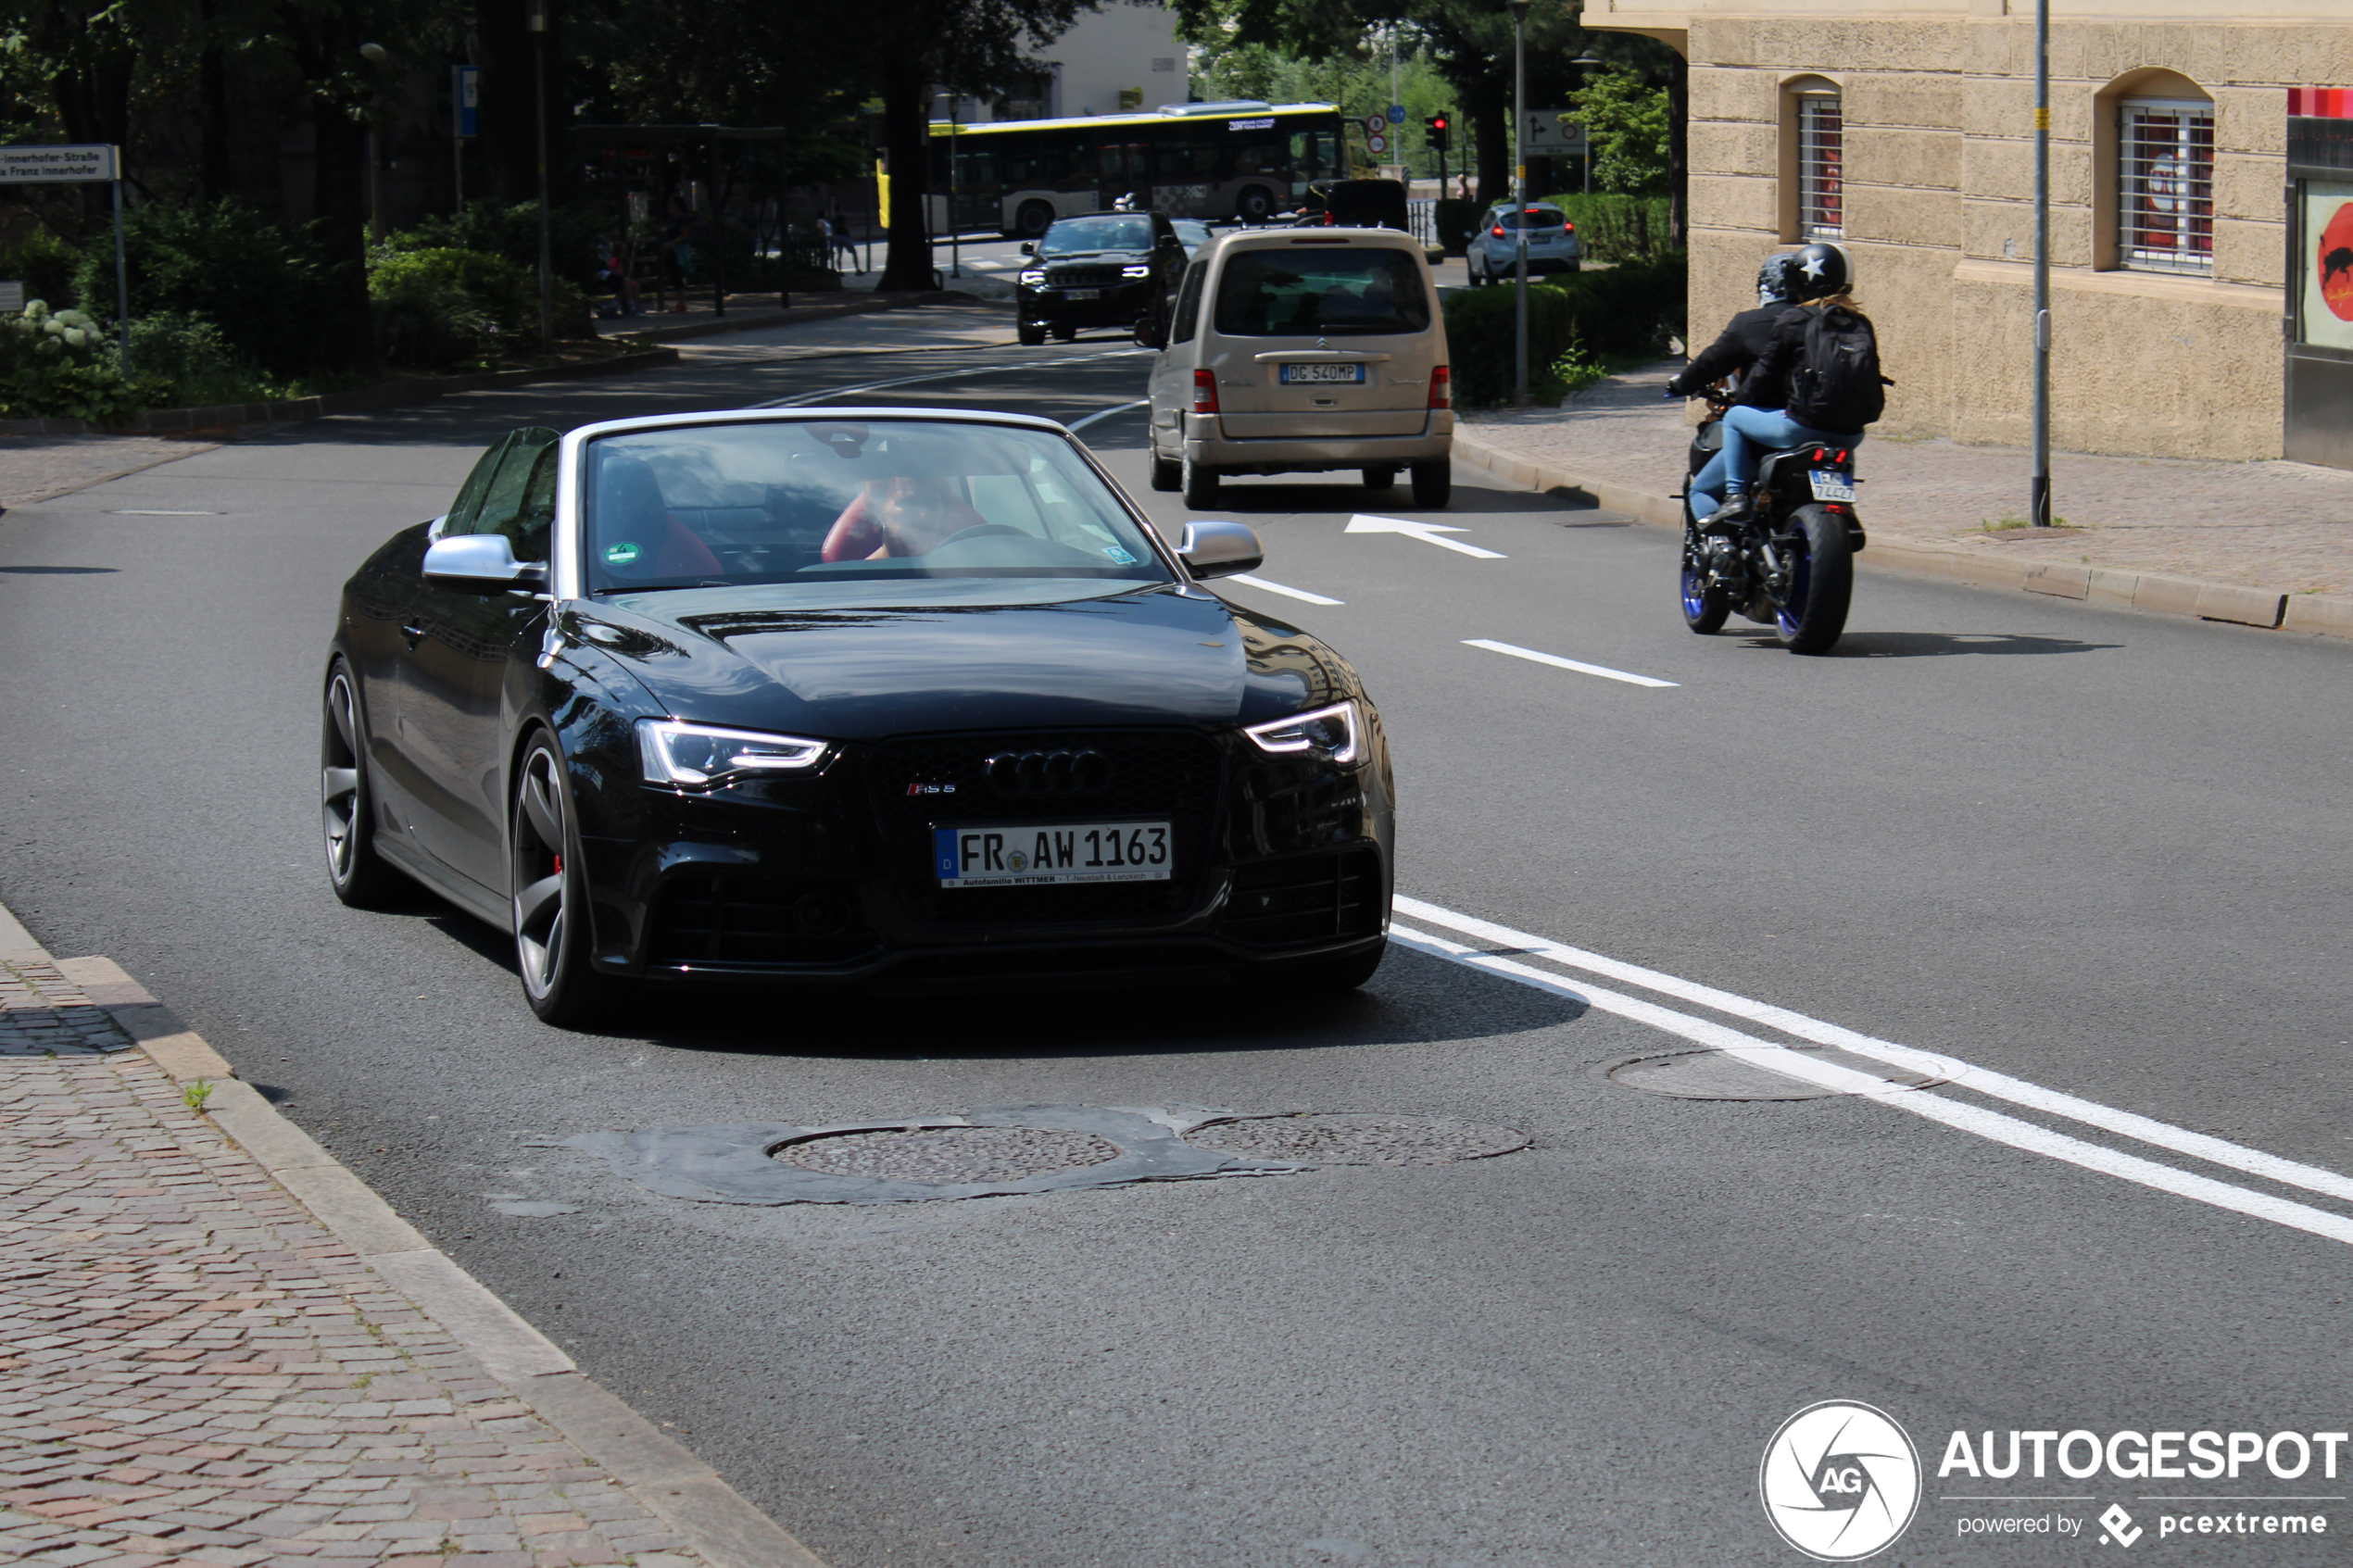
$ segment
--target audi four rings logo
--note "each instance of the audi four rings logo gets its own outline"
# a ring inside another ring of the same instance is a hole
[[[1921,1469],[1917,1452],[1902,1427],[1885,1413],[1866,1404],[1831,1400],[1809,1406],[1789,1418],[1768,1443],[1759,1472],[1759,1496],[1769,1522],[1789,1546],[1819,1562],[1846,1562],[1869,1558],[1895,1541],[1911,1523],[1921,1494]]]
[[[1111,778],[1111,760],[1101,752],[1090,748],[1077,751],[1000,753],[987,759],[984,772],[991,787],[1000,795],[1010,797],[1096,794],[1107,788]]]

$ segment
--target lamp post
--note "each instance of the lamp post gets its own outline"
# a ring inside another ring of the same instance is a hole
[[[2034,208],[2035,229],[2033,285],[2032,462],[2029,516],[2032,527],[2050,526],[2049,358],[2051,330],[2049,286],[2049,0],[2037,0],[2035,19],[2035,120]]]
[[[1580,121],[1579,127],[1582,148],[1580,157],[1583,194],[1590,195],[1592,157],[1590,132]],[[1579,82],[1590,86],[1590,78],[1584,74],[1593,69],[1604,66],[1608,63],[1592,53],[1590,48],[1569,63],[1579,71]]]
[[[379,71],[376,89],[370,94],[366,138],[367,179],[366,194],[369,209],[371,240],[381,243],[386,232],[383,174],[385,149],[383,125],[382,74],[390,62],[390,52],[378,42],[362,42],[357,52]]]
[[[1525,147],[1525,20],[1531,0],[1509,0],[1515,40],[1515,75],[1513,98],[1516,211],[1516,267],[1515,407],[1526,407],[1529,399],[1526,206],[1529,200],[1527,157]]]
[[[535,121],[536,140],[538,229],[538,270],[542,353],[552,353],[553,343],[551,246],[545,94],[545,60],[547,26],[547,0],[526,0],[526,25],[534,39]]]

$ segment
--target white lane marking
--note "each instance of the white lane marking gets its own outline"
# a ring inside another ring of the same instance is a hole
[[[1575,660],[1489,639],[1465,639],[1466,645],[1562,669],[1650,688],[1676,688],[1680,684]]]
[[[1730,1050],[1774,1072],[1911,1112],[1980,1137],[2210,1205],[2353,1246],[2353,1219],[2107,1148],[1997,1112],[1954,1100],[1924,1089],[1906,1089],[1869,1074],[1810,1058],[1757,1036],[1592,985],[1576,985],[1516,962],[1391,923],[1390,937],[1411,948],[1561,996],[1711,1047]]]
[[[1862,1034],[1806,1015],[1401,896],[1394,907],[1410,917],[1530,954],[1562,965],[1636,985],[1826,1045],[1917,1072],[1931,1073],[1948,1059]],[[1970,1090],[2262,1178],[2347,1201],[2353,1201],[2353,1176],[2285,1159],[1968,1064],[1956,1081]]]
[[[1235,574],[1227,581],[1322,606],[1341,606],[1345,601],[1272,582],[1253,575]]]
[[[1071,432],[1076,433],[1101,420],[1138,408],[1148,407],[1150,400],[1146,398],[1124,404],[1101,411],[1065,426]]]
[[[192,510],[125,508],[112,511],[109,515],[184,517],[189,516],[211,516],[225,515],[217,511],[202,509]]]
[[[935,381],[1051,367],[1076,362],[1153,352],[1140,347],[1128,347],[1093,354],[1069,355],[1048,360],[975,366],[825,389],[748,405],[752,408],[779,408],[799,406],[828,398]]]
[[[1391,533],[1402,534],[1478,558],[1508,558],[1501,553],[1440,536],[1444,533],[1468,532],[1462,527],[1361,514],[1352,517],[1344,530],[1347,533]]]

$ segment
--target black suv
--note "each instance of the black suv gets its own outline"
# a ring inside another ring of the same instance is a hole
[[[1160,212],[1109,211],[1058,219],[1038,240],[1021,245],[1026,261],[1017,279],[1017,334],[1022,345],[1040,345],[1049,333],[1066,341],[1083,327],[1116,327],[1135,330],[1139,341],[1173,297],[1187,262],[1187,251],[1166,215]]]

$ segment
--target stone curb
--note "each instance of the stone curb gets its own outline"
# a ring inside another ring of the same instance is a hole
[[[351,391],[300,399],[143,411],[119,428],[74,419],[0,420],[0,434],[101,434],[156,433],[216,428],[237,424],[305,420],[330,415],[430,401],[451,394],[633,371],[675,363],[680,357],[675,349],[656,346],[608,358],[574,364],[443,377],[405,378]]]
[[[175,1084],[205,1079],[213,1088],[204,1109],[215,1123],[392,1286],[472,1353],[487,1370],[698,1551],[711,1568],[825,1568],[822,1561],[746,1499],[703,1461],[582,1372],[565,1352],[405,1222],[375,1193],[253,1088],[236,1078],[232,1066],[110,959],[100,957],[52,960],[5,906],[0,906],[0,956],[50,962],[109,1013]]]
[[[1874,535],[1857,564],[1975,585],[2013,589],[2107,606],[2274,629],[2353,638],[2353,596],[2287,593],[2093,566],[2006,559],[1952,546],[1919,544]],[[1499,479],[1543,493],[1566,492],[1588,497],[1602,508],[1624,513],[1646,524],[1680,529],[1682,511],[1678,497],[1584,478],[1512,454],[1463,433],[1458,426],[1453,447],[1458,458]]]
[[[853,315],[939,304],[1011,304],[1011,294],[1001,300],[954,288],[885,295],[864,292],[820,305],[778,309],[772,307],[709,320],[610,334],[606,341],[656,344],[740,332]]]

